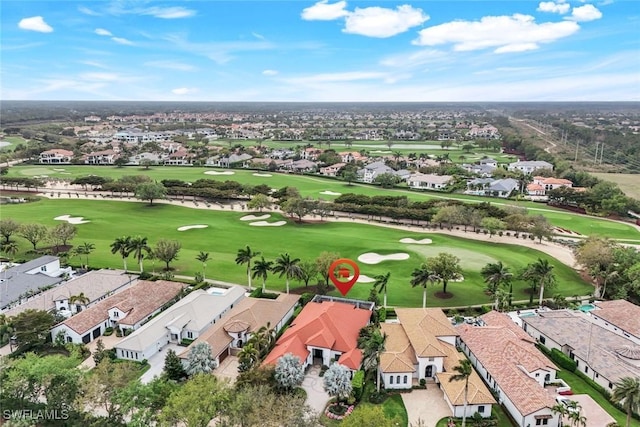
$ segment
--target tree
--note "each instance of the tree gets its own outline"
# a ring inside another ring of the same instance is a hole
[[[75,253],[79,256],[85,255],[86,259],[86,263],[85,264],[86,268],[89,268],[89,256],[95,249],[95,244],[88,242],[83,242],[82,244],[75,248]]]
[[[511,305],[511,296],[513,291],[511,282],[513,274],[509,272],[509,269],[503,265],[502,261],[495,263],[489,263],[482,268],[481,273],[485,282],[488,286],[487,288],[492,296],[496,297],[496,301],[495,305],[497,310],[498,304],[498,289],[500,289],[501,285],[510,285],[509,295],[509,305]]]
[[[368,427],[372,426],[381,427],[393,427],[401,425],[397,417],[392,419],[387,416],[380,405],[358,405],[350,415],[340,422],[340,427]]]
[[[373,285],[376,289],[378,293],[383,292],[383,307],[387,307],[387,287],[391,272],[384,274],[374,276],[375,281]]]
[[[216,366],[215,360],[212,357],[210,345],[206,342],[199,342],[192,346],[187,358],[187,366],[185,370],[190,377],[198,374],[209,374]]]
[[[151,254],[151,249],[148,245],[148,241],[147,237],[137,236],[131,238],[130,242],[129,249],[138,263],[140,268],[140,273],[144,272],[143,271],[143,260],[145,257],[145,252],[149,259]]]
[[[300,275],[299,280],[303,281],[306,288],[308,285],[310,280],[317,276],[318,272],[317,266],[315,262],[311,261],[302,261],[299,263],[300,271]]]
[[[151,206],[153,204],[153,200],[160,199],[164,199],[166,196],[166,190],[165,186],[161,183],[154,182],[145,183],[139,184],[135,187],[135,197],[141,200],[148,200]]]
[[[330,266],[337,260],[341,258],[339,253],[323,251],[318,257],[315,262],[318,271],[323,277],[325,281],[325,284],[328,288],[329,282]]]
[[[374,183],[378,184],[383,188],[391,188],[395,186],[398,182],[399,178],[395,175],[391,173],[383,173],[374,178]]]
[[[4,218],[0,220],[0,235],[2,235],[4,239],[4,243],[9,243],[12,235],[20,231],[20,224],[10,218]]]
[[[119,253],[122,258],[124,266],[124,270],[127,271],[127,267],[126,258],[130,255],[131,240],[131,236],[124,236],[115,239],[110,245],[111,249],[111,253],[114,254]]]
[[[203,271],[203,279],[207,280],[206,279],[206,262],[210,260],[209,253],[207,252],[200,251],[198,255],[196,256],[196,260],[202,263]]]
[[[93,358],[95,365],[98,365],[105,357],[106,356],[104,343],[103,343],[102,339],[99,338],[96,343],[96,348],[94,352],[93,353]]]
[[[20,228],[19,235],[29,241],[32,245],[34,251],[37,250],[37,244],[43,240],[47,237],[48,231],[47,227],[40,224],[33,223],[29,224],[23,224]]]
[[[272,271],[275,275],[279,273],[279,277],[282,278],[284,274],[286,281],[286,293],[289,294],[289,283],[290,279],[300,278],[301,274],[299,265],[300,259],[298,258],[291,259],[290,255],[287,253],[283,253],[285,254],[280,254],[278,258],[276,258]]]
[[[636,377],[624,377],[614,384],[614,387],[611,400],[622,405],[627,413],[626,423],[626,427],[631,425],[632,412],[640,413],[640,379]]]
[[[537,279],[540,286],[540,291],[539,306],[542,306],[544,292],[545,286],[549,288],[555,284],[556,280],[555,275],[553,272],[554,266],[550,264],[548,260],[539,258],[533,265],[534,274]]]
[[[181,360],[177,355],[173,349],[169,349],[165,358],[163,373],[166,378],[175,381],[180,381],[184,379],[187,375]]]
[[[358,346],[362,351],[363,356],[362,361],[363,369],[370,374],[375,373],[376,379],[377,391],[380,392],[380,379],[381,375],[380,370],[380,356],[385,350],[387,335],[380,333],[379,329],[372,329],[370,333],[361,334],[361,337],[358,341]]]
[[[258,209],[261,213],[263,209],[269,209],[271,206],[271,202],[268,196],[261,194],[255,194],[247,204],[247,207],[252,210]]]
[[[286,200],[282,206],[282,211],[291,216],[295,216],[298,218],[298,222],[302,222],[302,218],[308,214],[312,212],[315,206],[315,202],[310,199],[304,199],[300,197],[291,197]]]
[[[251,276],[251,260],[261,254],[257,251],[255,252],[247,245],[244,249],[242,248],[238,250],[235,262],[238,265],[247,264],[247,276],[249,289],[250,291],[252,287]]]
[[[273,263],[272,261],[266,261],[263,255],[260,260],[256,261],[256,262],[252,269],[253,273],[252,278],[262,278],[262,290],[265,291],[266,289],[266,281],[269,273],[272,269]]]
[[[86,296],[85,296],[84,292],[78,293],[80,294],[70,296],[69,299],[69,304],[71,305],[76,304],[81,306],[85,306],[90,303],[90,299]],[[82,309],[78,310],[76,311],[82,311],[80,310]]]
[[[90,408],[100,408],[105,411],[109,420],[112,425],[119,424],[122,419],[122,414],[120,410],[121,403],[118,398],[118,393],[137,377],[139,373],[132,362],[126,362],[116,363],[112,362],[110,358],[103,358],[101,362],[92,370],[92,374],[86,377],[82,385],[82,391],[80,395],[82,399],[83,404]]]
[[[124,167],[127,163],[127,159],[126,159],[123,157],[118,157],[118,158],[114,160],[114,165],[119,168],[120,168]]]
[[[340,178],[344,181],[346,181],[348,186],[352,186],[353,184],[352,183],[357,180],[357,175],[355,171],[349,169],[345,169],[342,173]]]
[[[304,378],[304,369],[301,360],[296,356],[290,353],[287,353],[278,359],[275,370],[275,380],[282,389],[291,390],[301,385]]]
[[[437,276],[438,276],[443,285],[443,293],[446,294],[447,285],[449,281],[459,279],[461,275],[460,259],[452,254],[446,253],[439,253],[436,257],[428,258],[426,263],[430,270]]]
[[[160,412],[165,405],[168,399],[179,387],[177,383],[173,381],[168,381],[162,377],[156,377],[148,383],[143,384],[139,381],[132,381],[123,389],[117,395],[117,401],[120,405],[120,410],[127,421],[127,427],[145,427],[158,425]]]
[[[429,267],[425,262],[418,268],[414,269],[410,283],[412,287],[419,286],[423,287],[423,302],[422,307],[426,308],[427,287],[428,283],[434,283],[440,280],[439,276],[436,275]]]
[[[155,163],[150,159],[144,159],[140,160],[140,166],[143,166],[145,170],[149,170],[150,166],[151,166]]]
[[[75,236],[77,232],[77,228],[75,225],[65,222],[63,222],[52,228],[49,232],[49,239],[53,242],[57,249],[60,245],[67,246],[68,241],[72,240]]]
[[[604,297],[603,286],[603,279],[614,263],[615,257],[616,244],[608,238],[590,237],[579,245],[575,252],[576,259],[577,263],[586,268],[590,276],[594,278],[596,283],[595,295]]]
[[[464,394],[464,405],[462,421],[462,427],[466,427],[466,415],[468,400],[468,388],[469,378],[472,374],[473,370],[471,363],[468,359],[463,359],[452,369],[458,373],[452,375],[449,379],[449,381],[465,381]]]
[[[495,235],[497,231],[506,229],[505,224],[502,220],[496,218],[490,217],[486,217],[482,219],[480,224],[482,228],[484,228],[489,231],[490,238]]]
[[[239,352],[238,357],[239,364],[238,369],[239,372],[247,372],[253,369],[254,367],[260,359],[260,351],[256,348],[252,342],[248,342],[247,344],[243,346],[241,351]]]
[[[160,426],[167,426],[184,425],[190,427],[206,427],[212,419],[220,416],[231,398],[231,391],[227,384],[218,380],[214,375],[200,374],[192,378],[170,395],[160,414]]]
[[[14,335],[18,344],[18,349],[22,351],[41,347],[49,336],[49,332],[54,324],[55,320],[54,316],[49,312],[41,310],[28,309],[11,318],[14,330]]]
[[[325,373],[323,379],[324,390],[331,396],[336,398],[339,402],[347,399],[352,391],[352,384],[348,368],[338,363],[333,363]]]
[[[16,255],[19,251],[19,247],[17,243],[14,241],[9,241],[8,243],[4,242],[0,245],[0,250],[5,253],[8,257],[12,257]]]
[[[539,243],[541,243],[543,238],[552,236],[552,227],[548,220],[545,216],[541,215],[537,215],[532,218],[532,224],[529,231],[532,235],[539,240]]]
[[[165,271],[169,271],[171,262],[178,259],[178,254],[181,248],[181,242],[174,240],[160,239],[156,244],[153,250],[154,256],[158,259],[166,263]]]

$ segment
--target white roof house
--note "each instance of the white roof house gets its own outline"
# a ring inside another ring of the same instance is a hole
[[[553,165],[545,161],[519,161],[509,164],[508,169],[510,171],[518,170],[525,174],[530,174],[538,170],[547,169],[553,170]]]
[[[170,343],[180,343],[183,339],[194,340],[209,327],[221,319],[226,312],[234,307],[245,295],[245,289],[239,286],[234,286],[221,293],[208,292],[204,290],[197,290],[192,292],[125,338],[116,347],[116,356],[123,359],[140,360],[148,359]]]
[[[451,182],[453,181],[453,176],[445,175],[427,174],[417,173],[410,176],[407,180],[409,187],[419,189],[441,189],[447,186]]]

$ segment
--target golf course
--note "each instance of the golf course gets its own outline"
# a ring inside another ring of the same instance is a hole
[[[547,259],[553,265],[558,285],[547,293],[548,298],[558,293],[568,297],[589,294],[594,288],[582,280],[574,270],[540,251],[522,246],[464,239],[435,233],[419,233],[366,224],[328,222],[299,224],[276,213],[266,213],[196,209],[176,205],[118,201],[103,199],[85,200],[43,198],[34,202],[2,206],[2,218],[11,218],[20,223],[39,223],[51,227],[65,220],[77,223],[77,235],[71,243],[78,246],[86,242],[95,245],[95,250],[90,253],[88,263],[91,268],[123,268],[123,261],[119,254],[111,254],[110,244],[120,236],[147,236],[151,247],[161,238],[179,241],[182,245],[178,259],[171,264],[174,274],[192,276],[204,268],[195,258],[201,250],[210,254],[205,277],[231,282],[247,284],[246,266],[234,263],[238,250],[248,245],[270,261],[285,252],[304,261],[313,261],[324,251],[337,252],[343,257],[358,260],[363,280],[391,272],[388,288],[388,304],[394,306],[420,306],[422,302],[422,288],[410,286],[411,272],[428,258],[444,251],[460,257],[464,280],[449,283],[447,290],[454,296],[441,300],[434,295],[443,287],[438,284],[428,286],[427,306],[461,306],[473,304],[491,304],[491,299],[484,291],[485,286],[479,270],[488,263],[501,261],[515,273],[538,258]],[[358,282],[349,293],[349,297],[366,299],[372,284]],[[528,300],[527,283],[516,280],[514,284],[514,300]],[[285,279],[270,274],[266,283],[268,289],[285,290]],[[160,273],[164,264],[159,261],[144,260],[144,270]],[[18,258],[30,249],[30,243],[16,235],[14,239],[20,246]],[[132,256],[127,259],[129,270],[138,271],[136,262]],[[76,256],[69,260],[74,265],[85,263]],[[305,285],[293,281],[292,288]],[[254,280],[254,285],[260,285],[260,280]],[[42,241],[38,247],[48,246]]]

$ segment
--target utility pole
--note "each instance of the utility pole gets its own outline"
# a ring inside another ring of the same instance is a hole
[[[576,146],[576,150],[575,155],[574,162],[577,162],[578,158],[579,146],[580,141],[578,140],[577,139]]]
[[[603,158],[604,146],[604,142],[602,142],[600,156],[600,162],[598,163],[602,164]]]
[[[599,143],[600,142],[596,141],[596,147],[595,152],[594,163],[597,163],[598,161],[598,153]]]

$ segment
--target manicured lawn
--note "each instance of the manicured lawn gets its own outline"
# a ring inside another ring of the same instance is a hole
[[[397,425],[400,426],[408,426],[408,415],[400,394],[391,394],[382,404],[382,408],[385,415],[388,419],[393,419],[395,418],[400,421]],[[341,422],[339,421],[330,419],[323,414],[321,417],[321,424],[328,427],[339,426]],[[357,407],[375,406],[374,404],[363,401]]]
[[[261,171],[239,170],[231,170],[232,175],[208,175],[204,172],[216,171],[210,168],[188,167],[153,167],[148,170],[139,167],[83,166],[62,165],[58,167],[32,165],[11,167],[8,176],[44,176],[52,178],[67,179],[93,174],[116,179],[123,175],[146,175],[155,180],[170,179],[179,179],[192,182],[198,179],[232,180],[249,185],[265,184],[275,188],[281,188],[285,186],[293,186],[298,188],[303,196],[332,200],[337,196],[321,194],[326,191],[341,193],[353,193],[369,195],[407,195],[411,200],[454,199],[477,203],[488,202],[498,205],[511,205],[529,209],[531,213],[546,215],[552,224],[567,229],[586,235],[598,235],[618,239],[635,239],[640,241],[640,231],[630,225],[575,214],[527,201],[517,201],[453,194],[430,192],[422,192],[399,189],[384,189],[371,185],[355,184],[350,186],[339,180],[313,176],[273,173],[271,177],[254,176]]]
[[[201,264],[195,259],[199,251],[209,252],[212,260],[207,263],[207,277],[238,283],[246,283],[246,267],[234,264],[237,251],[247,245],[271,261],[284,252],[303,260],[313,260],[323,251],[339,252],[341,256],[356,260],[362,254],[373,251],[379,254],[408,253],[409,259],[402,261],[387,260],[375,265],[359,262],[361,274],[371,277],[391,271],[391,279],[388,285],[388,304],[394,306],[420,306],[422,299],[422,289],[410,287],[411,272],[429,257],[441,252],[450,252],[460,257],[465,281],[448,285],[448,291],[455,295],[449,299],[437,299],[434,294],[442,289],[441,285],[429,286],[427,300],[429,306],[462,306],[492,303],[484,291],[484,284],[479,271],[488,262],[502,261],[515,272],[539,258],[547,259],[554,265],[558,283],[558,290],[548,292],[548,297],[558,292],[566,296],[586,295],[594,288],[582,280],[575,271],[540,251],[514,245],[504,245],[491,242],[469,240],[437,234],[422,234],[371,225],[352,223],[299,224],[273,213],[269,221],[286,220],[287,224],[281,227],[257,227],[239,219],[249,212],[221,212],[161,204],[152,206],[139,202],[121,202],[106,200],[43,199],[37,202],[2,206],[2,218],[10,217],[20,222],[36,222],[49,226],[59,224],[52,218],[63,215],[83,217],[90,223],[78,225],[78,235],[72,243],[76,245],[86,242],[94,243],[96,248],[89,258],[89,266],[95,267],[123,268],[121,256],[111,254],[110,245],[117,237],[129,235],[148,236],[151,246],[160,238],[175,239],[182,243],[179,259],[172,264],[176,274],[192,275],[201,270]],[[367,283],[357,283],[350,292],[349,297],[367,299],[371,285]],[[514,300],[528,299],[526,283],[515,281],[514,286]],[[399,240],[407,237],[417,239],[428,237],[434,242],[430,245],[402,244]],[[271,275],[267,281],[267,287],[284,291],[284,279]],[[179,226],[207,224],[207,228],[178,231]],[[31,247],[26,240],[16,236],[22,254]],[[160,271],[161,263],[145,261],[145,269]],[[137,269],[135,260],[129,257],[128,268]],[[77,266],[80,261],[77,257],[70,260]],[[291,287],[300,286],[296,281]]]
[[[30,141],[18,136],[7,136],[0,138],[1,141],[12,143],[9,145],[5,145],[7,146],[0,147],[0,151],[13,151],[18,144],[26,144]]]
[[[493,414],[497,419],[498,422],[497,427],[514,427],[515,425],[511,420],[501,405],[493,405]],[[445,417],[440,419],[436,425],[436,427],[447,427],[449,417]],[[456,423],[456,426],[461,426],[461,419],[455,419]],[[471,419],[467,418],[467,425],[472,425]]]
[[[586,382],[575,374],[562,369],[558,373],[558,377],[564,380],[571,388],[574,394],[588,394],[608,413],[613,417],[620,426],[624,426],[626,422],[626,414],[615,407],[601,394],[595,390]],[[632,427],[640,427],[640,421],[632,419],[630,425]]]

